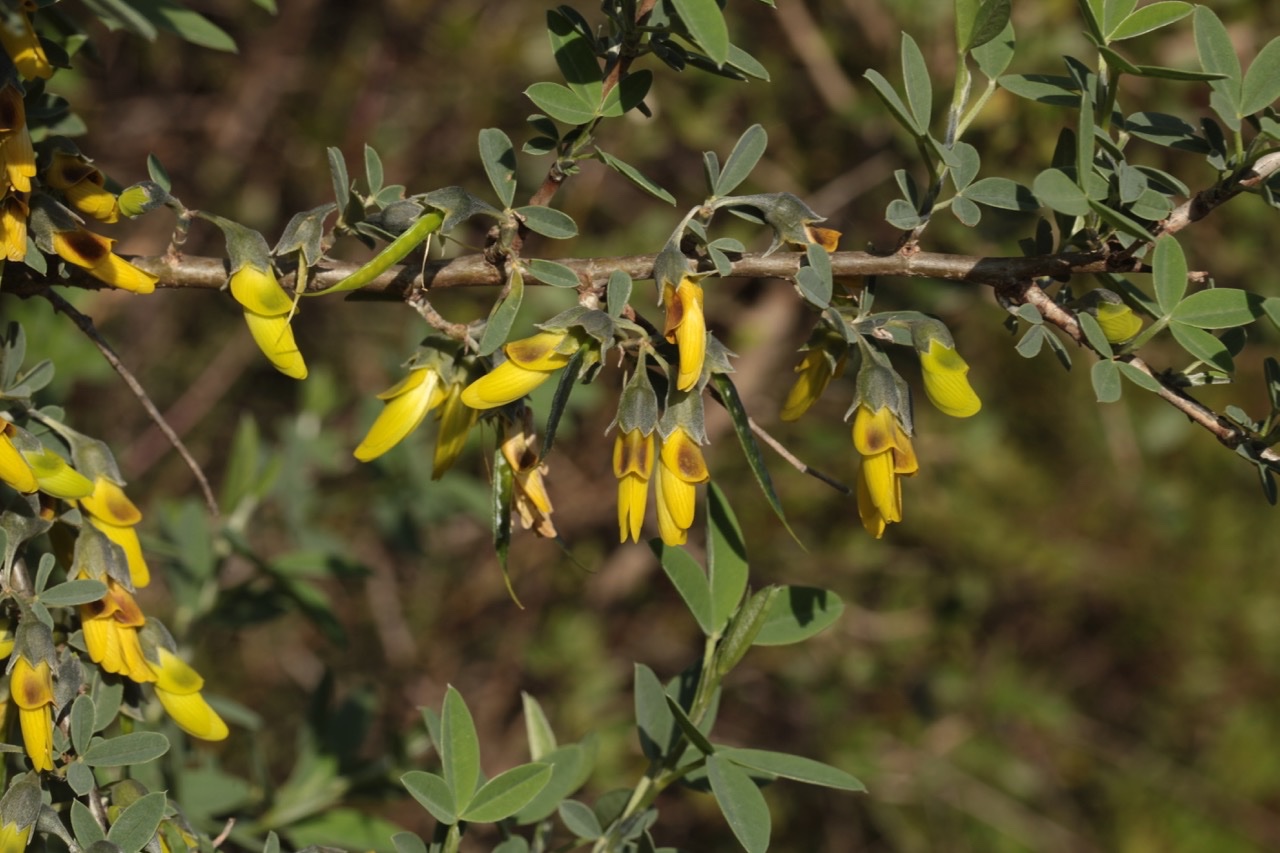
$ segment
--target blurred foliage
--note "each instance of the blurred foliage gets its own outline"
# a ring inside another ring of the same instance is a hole
[[[728,441],[708,457],[715,480],[734,500],[760,580],[829,587],[849,605],[837,626],[799,649],[754,651],[726,687],[737,699],[719,719],[719,739],[820,757],[865,781],[870,797],[779,785],[769,791],[776,835],[805,850],[1253,850],[1280,846],[1280,597],[1270,570],[1280,562],[1274,512],[1260,497],[1252,473],[1168,407],[1135,394],[1098,407],[1084,369],[1065,374],[1052,358],[1019,359],[985,294],[963,286],[887,280],[879,298],[893,307],[900,287],[954,329],[986,405],[980,417],[946,424],[922,407],[917,449],[928,462],[909,484],[907,517],[879,542],[863,533],[852,501],[769,459],[802,552],[772,515]],[[138,503],[153,508],[142,531],[162,586],[142,600],[190,640],[212,691],[244,707],[229,743],[182,758],[202,767],[173,792],[205,830],[217,834],[225,814],[253,812],[230,839],[249,848],[274,827],[295,847],[319,841],[386,850],[385,819],[427,837],[432,822],[393,780],[432,761],[419,707],[440,708],[450,683],[468,698],[490,771],[527,761],[519,691],[545,698],[553,729],[571,738],[600,731],[595,795],[630,783],[643,766],[629,731],[631,659],[670,675],[698,654],[697,629],[644,546],[616,546],[608,419],[588,387],[575,394],[552,457],[551,488],[572,562],[554,544],[519,537],[510,562],[523,610],[512,605],[487,544],[485,465],[494,437],[474,438],[456,476],[432,482],[426,440],[417,437],[364,468],[348,455],[378,409],[370,397],[396,380],[396,362],[422,335],[421,323],[398,305],[308,303],[299,345],[320,357],[306,385],[293,385],[261,363],[231,301],[183,291],[143,300],[97,292],[75,294],[209,469],[229,511],[256,495],[217,547],[189,548],[200,505],[165,498],[192,491],[190,475],[89,346],[42,306],[0,294],[0,311],[27,326],[31,359],[55,358],[61,373],[45,394],[78,415],[74,426],[113,445]],[[324,147],[338,145],[355,163],[364,142],[377,147],[392,181],[484,187],[473,130],[498,126],[520,143],[529,106],[516,92],[553,72],[546,46],[523,35],[542,26],[543,7],[525,2],[288,2],[275,18],[234,0],[197,4],[240,44],[235,56],[105,34],[70,95],[88,124],[118,129],[96,163],[123,184],[143,178],[146,154],[159,156],[185,200],[278,235],[289,214],[330,198]],[[607,148],[669,188],[702,186],[696,150],[724,150],[740,128],[758,121],[770,130],[770,150],[749,185],[756,191],[796,190],[854,245],[891,246],[896,234],[879,216],[896,192],[890,173],[915,155],[862,78],[866,68],[897,68],[899,30],[912,32],[932,70],[949,72],[951,23],[932,3],[782,2],[778,10],[734,1],[735,37],[771,71],[769,87],[701,76],[659,91],[650,105],[674,131],[668,137],[615,123]],[[794,351],[808,330],[794,299],[774,299],[775,284],[745,281],[708,293],[708,315],[733,331],[732,349],[777,343],[739,368],[748,409],[807,460],[848,481],[853,456],[838,394],[821,401],[799,426],[773,421]],[[554,247],[566,256],[656,250],[668,234],[670,211],[597,163],[588,163],[561,196],[583,235]],[[1247,286],[1271,265],[1261,200],[1247,197],[1184,232],[1191,266]],[[1028,185],[1057,141],[1050,109],[1000,91],[966,138]],[[1074,2],[1014,4],[1020,49],[1011,72],[1060,71],[1060,55],[1085,49]],[[725,831],[709,799],[669,797],[659,840],[691,850],[723,849]],[[929,233],[932,250],[1015,255],[1013,213],[989,212],[975,230],[940,217]],[[1243,56],[1280,30],[1280,9],[1243,1],[1214,4]],[[1196,55],[1187,24],[1136,45],[1142,61],[1188,68]],[[1134,95],[1168,100],[1154,109],[1205,109],[1203,87],[1159,86],[1130,77]],[[1262,377],[1243,372],[1232,392],[1200,389],[1209,405],[1254,394],[1263,409]],[[162,251],[169,234],[143,223],[118,248],[143,254]],[[1150,164],[1188,176],[1189,155],[1151,147]],[[527,295],[528,318],[564,308],[557,292]],[[450,292],[441,309],[484,314],[482,300]],[[222,251],[207,230],[186,246],[193,253]],[[1274,333],[1250,344],[1275,349]]]

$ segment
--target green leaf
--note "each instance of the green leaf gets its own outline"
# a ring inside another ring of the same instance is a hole
[[[1131,382],[1153,393],[1157,393],[1163,388],[1156,379],[1144,371],[1125,361],[1118,361],[1117,365],[1122,375]]]
[[[797,538],[787,520],[751,428],[748,416],[735,387],[727,375],[715,372],[712,376],[712,381],[729,415],[749,466],[769,505],[792,537]]]
[[[428,849],[422,839],[415,834],[410,832],[401,832],[392,836],[391,839],[397,853],[428,853]],[[441,821],[443,823],[449,822]]]
[[[956,48],[958,53],[964,53],[972,40],[972,35],[980,4],[980,0],[955,0],[954,16],[956,40]]]
[[[479,741],[472,716],[461,694],[450,684],[446,692],[441,716],[442,726],[441,760],[444,780],[452,793],[459,813],[465,811],[476,791],[480,774],[479,753]]]
[[[952,199],[950,210],[960,223],[968,227],[973,227],[980,223],[982,214],[981,209],[974,203],[962,195],[958,195]]]
[[[366,143],[364,149],[366,180],[370,194],[375,196],[383,189],[384,172],[381,160],[375,149]]]
[[[578,229],[572,217],[558,210],[544,206],[531,205],[518,208],[514,211],[529,229],[552,239],[567,239],[577,236]]]
[[[1195,41],[1202,68],[1206,72],[1225,75],[1224,79],[1210,83],[1214,91],[1226,100],[1228,115],[1223,115],[1224,119],[1239,117],[1241,113],[1239,108],[1242,77],[1240,64],[1227,30],[1209,6],[1197,6],[1194,11],[1194,27]]]
[[[711,621],[714,631],[721,631],[740,604],[748,584],[748,565],[746,548],[741,528],[722,490],[712,481],[707,488],[708,524],[707,559],[711,601]]]
[[[707,776],[718,805],[735,836],[748,853],[764,853],[768,848],[771,831],[771,819],[767,804],[755,783],[748,774],[730,761],[717,755],[709,755],[706,760]]]
[[[576,93],[567,87],[560,84],[549,82],[538,82],[528,87],[524,93],[535,105],[550,117],[569,125],[581,125],[589,123],[596,117],[596,104],[586,102]]]
[[[665,690],[654,672],[646,666],[637,663],[634,667],[634,699],[637,727],[643,754],[652,761],[661,759],[670,747],[675,721],[667,704]]]
[[[522,704],[526,727],[526,733],[531,757],[534,761],[538,761],[545,755],[554,751],[557,747],[556,737],[540,704],[534,696],[522,690]]]
[[[1015,348],[1020,355],[1025,358],[1033,358],[1039,353],[1046,338],[1046,331],[1042,325],[1037,325],[1030,328],[1019,341]]]
[[[1227,347],[1219,338],[1200,328],[1174,320],[1169,324],[1169,328],[1176,341],[1189,353],[1198,360],[1228,373],[1234,372],[1233,359]]]
[[[1210,82],[1226,79],[1226,75],[1218,73],[1192,71],[1158,66],[1136,65],[1139,75],[1144,77],[1192,82]]]
[[[494,352],[507,341],[511,329],[522,303],[524,291],[523,276],[518,266],[514,264],[509,280],[508,294],[493,305],[480,340],[478,354],[486,356]]]
[[[1263,301],[1262,308],[1268,317],[1277,328],[1280,328],[1280,297],[1268,297]]]
[[[555,61],[571,91],[584,103],[593,109],[600,103],[603,91],[601,67],[592,47],[585,35],[577,29],[569,18],[557,10],[549,10],[546,14],[547,28]]]
[[[1118,369],[1112,360],[1101,360],[1092,365],[1090,377],[1096,396],[1097,402],[1102,403],[1115,402],[1121,398],[1121,383]]]
[[[797,781],[846,791],[865,792],[866,788],[860,780],[842,770],[823,763],[799,756],[771,751],[717,746],[717,755],[742,767]]]
[[[169,741],[164,735],[154,732],[134,732],[92,744],[83,755],[84,762],[92,767],[112,767],[146,763],[163,755],[169,750]]]
[[[498,128],[486,128],[479,132],[479,151],[481,160],[487,176],[504,208],[509,208],[513,202],[517,188],[515,175],[516,165],[514,148],[508,136]]]
[[[1241,115],[1251,115],[1261,111],[1280,98],[1280,36],[1267,43],[1254,60],[1243,80],[1240,108]]]
[[[469,805],[459,815],[459,819],[474,823],[494,823],[512,816],[531,801],[546,785],[551,776],[552,770],[550,766],[539,763],[530,763],[507,770],[490,780],[479,789]]]
[[[238,52],[234,40],[221,28],[199,13],[167,0],[132,0],[132,5],[145,15],[158,29],[172,32],[187,42],[210,49],[231,53]]]
[[[1016,74],[1000,76],[997,81],[1000,86],[1018,96],[1043,103],[1059,106],[1077,107],[1079,103],[1079,86],[1073,78],[1067,76],[1035,74],[1026,75]]]
[[[647,68],[627,74],[605,97],[600,111],[603,116],[618,117],[640,105],[651,88],[653,75]]]
[[[346,210],[350,201],[350,180],[344,157],[340,149],[330,146],[327,150],[327,155],[336,202],[340,215]]]
[[[1081,311],[1076,316],[1082,331],[1089,344],[1105,359],[1110,359],[1113,354],[1112,347],[1096,318],[1091,314],[1085,311]]]
[[[664,571],[683,600],[704,634],[710,635],[720,628],[714,618],[710,584],[702,569],[684,549],[665,545],[660,538],[652,538],[648,543],[659,560]]]
[[[829,256],[824,248],[811,242],[806,248],[806,258],[807,264],[798,270],[795,281],[806,301],[820,310],[827,309],[833,293],[833,276]]]
[[[514,481],[514,473],[500,447],[494,450],[493,479],[491,494],[491,505],[494,547],[504,576],[510,586],[507,561],[511,537],[511,518]]]
[[[657,198],[670,204],[675,205],[675,199],[671,194],[642,174],[636,168],[597,147],[596,153],[607,166],[625,177],[642,189]]]
[[[562,800],[585,783],[593,768],[594,758],[593,751],[580,744],[571,744],[548,753],[538,760],[552,769],[550,779],[538,794],[516,813],[515,820],[522,825],[541,822],[554,813]]]
[[[543,445],[539,455],[539,462],[545,459],[554,444],[559,423],[567,406],[568,400],[577,381],[588,350],[580,347],[571,357],[562,370],[551,403],[545,428]]]
[[[967,199],[991,207],[1009,210],[1027,211],[1039,209],[1040,204],[1030,189],[1010,179],[1001,177],[989,177],[978,180],[964,188],[962,196]]]
[[[972,26],[968,29],[968,35],[961,48],[961,52],[971,51],[987,44],[1002,34],[1010,23],[1011,11],[1011,0],[983,0],[975,15]]]
[[[903,199],[893,199],[886,208],[885,218],[888,223],[902,230],[910,230],[927,221],[909,202]]]
[[[448,784],[442,777],[422,771],[410,771],[401,776],[401,782],[413,797],[440,823],[450,825],[457,823],[457,812],[453,794]]]
[[[610,275],[606,289],[606,299],[607,313],[614,318],[620,317],[628,304],[631,295],[633,282],[629,274],[622,269],[615,269]]]
[[[1154,239],[1154,235],[1142,224],[1125,213],[1117,210],[1091,198],[1088,202],[1090,207],[1102,219],[1118,231],[1138,238],[1145,241],[1150,241]]]
[[[1015,37],[1012,22],[1008,21],[1003,29],[990,41],[972,50],[972,55],[981,73],[991,80],[996,80],[1008,67],[1015,53]]]
[[[73,748],[78,755],[82,755],[87,748],[94,732],[95,706],[93,699],[88,695],[81,695],[73,702],[69,722],[70,733]]]
[[[1251,292],[1233,288],[1214,288],[1194,293],[1178,304],[1171,314],[1175,320],[1204,329],[1221,329],[1245,325],[1262,316],[1265,310],[1262,297]]]
[[[694,42],[705,51],[708,57],[718,66],[723,66],[728,59],[730,44],[727,26],[722,12],[715,0],[670,0],[688,30]]]
[[[678,701],[669,694],[663,693],[668,707],[677,726],[693,747],[704,755],[710,756],[716,751],[699,728],[694,724]]]
[[[72,830],[77,841],[87,850],[90,846],[99,841],[105,841],[106,837],[105,833],[87,806],[79,800],[74,800],[71,804],[70,814]]]
[[[725,161],[715,181],[713,193],[717,196],[726,196],[739,186],[750,174],[765,152],[767,145],[767,132],[759,123],[748,128],[738,140]]]
[[[1181,246],[1173,235],[1162,235],[1156,242],[1152,260],[1153,274],[1153,282],[1157,304],[1163,317],[1171,313],[1181,300],[1186,289],[1188,273],[1187,263]]]
[[[1178,0],[1165,0],[1165,2],[1157,2],[1139,9],[1131,14],[1116,25],[1108,35],[1109,41],[1120,41],[1135,37],[1159,29],[1185,17],[1193,12],[1193,6],[1189,3]]]
[[[1088,198],[1072,177],[1059,168],[1051,168],[1041,172],[1035,179],[1032,189],[1035,195],[1045,205],[1056,211],[1072,216],[1084,216],[1091,212]]]
[[[1109,34],[1132,13],[1137,4],[1138,0],[1104,0],[1101,21],[1103,32]]]
[[[731,43],[729,48],[728,59],[728,65],[732,68],[736,69],[751,77],[767,82],[771,79],[766,67],[748,52]]]
[[[927,130],[931,122],[933,92],[927,65],[918,45],[910,35],[903,31],[901,42],[901,58],[906,95],[916,127]]]
[[[566,827],[578,838],[589,840],[594,840],[603,835],[603,828],[593,809],[575,800],[567,800],[560,805],[559,814]]]
[[[773,600],[753,644],[770,646],[795,644],[819,633],[839,620],[844,608],[844,602],[833,592],[819,588],[799,586],[783,586]]]
[[[1102,0],[1077,0],[1077,4],[1085,20],[1086,24],[1096,43],[1105,43],[1105,35],[1102,28],[1103,6]]]
[[[582,284],[576,273],[570,268],[560,263],[539,259],[535,259],[524,262],[528,272],[535,279],[551,286],[563,288],[576,288]]]
[[[167,801],[165,792],[153,792],[141,797],[123,810],[111,825],[105,840],[117,845],[124,853],[138,853],[154,836],[166,809]]]
[[[916,137],[923,136],[923,131],[914,118],[893,87],[885,77],[874,69],[868,69],[863,76],[871,83],[879,96],[899,123]]]
[[[39,600],[49,607],[67,607],[99,601],[107,595],[107,586],[100,581],[89,579],[80,579],[59,584],[40,593]]]

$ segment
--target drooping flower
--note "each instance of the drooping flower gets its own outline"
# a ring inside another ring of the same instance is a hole
[[[53,497],[65,500],[79,500],[93,493],[93,483],[77,471],[56,453],[45,448],[32,451],[22,451],[22,455],[35,477],[40,491]]]
[[[441,385],[441,375],[435,367],[424,366],[413,369],[392,387],[376,396],[386,404],[364,438],[354,451],[354,457],[363,462],[370,461],[384,454],[401,441],[420,424],[430,410],[440,405],[445,400],[445,392]]]
[[[80,154],[58,149],[53,152],[52,161],[45,173],[45,179],[50,186],[61,191],[69,204],[78,211],[106,223],[115,223],[119,217],[119,209],[116,195],[104,189],[106,179],[104,174]]]
[[[969,366],[952,346],[948,346],[940,339],[934,338],[929,340],[925,348],[919,352],[926,394],[935,407],[945,414],[959,418],[971,417],[981,409],[981,402],[968,381]]]
[[[439,479],[454,463],[464,449],[469,432],[476,422],[479,413],[463,402],[462,397],[465,385],[461,382],[451,382],[445,391],[443,401],[437,409],[438,427],[433,462],[432,479]]]
[[[112,578],[106,577],[107,594],[101,600],[79,606],[81,621],[87,651],[91,659],[106,671],[126,676],[135,682],[144,683],[157,680],[154,672],[145,657],[137,632],[147,620],[131,593]]]
[[[846,358],[844,354],[837,360],[821,345],[813,345],[805,353],[800,363],[794,370],[798,375],[783,404],[780,416],[783,421],[796,421],[820,398],[832,379],[842,373]]]
[[[877,538],[882,537],[886,524],[902,521],[901,477],[915,474],[918,469],[918,462],[909,437],[890,408],[884,405],[874,411],[864,404],[857,406],[852,429],[853,445],[862,458],[858,479],[857,496],[859,513],[864,527]]]
[[[24,80],[47,79],[53,74],[53,69],[48,59],[26,11],[22,10],[6,15],[0,15],[0,44],[8,54],[19,74]]]
[[[192,667],[163,645],[156,644],[157,661],[147,660],[154,676],[154,687],[156,695],[164,709],[181,729],[194,737],[210,741],[224,740],[230,734],[227,725],[200,693],[205,681]]]
[[[617,432],[613,451],[613,470],[618,482],[618,517],[621,543],[629,537],[638,543],[644,518],[649,484],[654,463],[654,438],[652,433],[645,434],[640,428]]]
[[[296,344],[289,319],[294,304],[280,286],[268,262],[262,268],[246,261],[231,275],[230,288],[233,297],[244,309],[244,318],[251,334],[259,348],[278,371],[291,378],[303,380],[308,374],[304,359]]]
[[[28,204],[20,197],[11,193],[0,200],[0,257],[12,261],[21,261],[25,258],[27,250],[27,220],[29,213]]]
[[[19,192],[31,192],[31,180],[36,174],[35,155],[26,121],[23,95],[11,81],[0,86],[0,157],[3,161],[5,178],[12,189]]]
[[[0,418],[0,480],[20,492],[28,494],[38,491],[39,486],[36,476],[30,464],[14,444],[10,436],[16,428],[13,424]]]
[[[579,347],[579,343],[564,330],[556,331],[544,331],[529,337],[507,343],[503,348],[507,359],[489,372],[466,387],[461,394],[461,402],[475,410],[485,410],[505,405],[523,397],[546,381],[553,373],[566,365]]]
[[[37,771],[53,769],[52,735],[52,722],[51,709],[54,700],[50,664],[43,660],[34,665],[22,654],[18,654],[10,673],[10,690],[14,703],[18,708],[25,749]]]
[[[79,501],[79,506],[86,514],[90,523],[124,551],[128,563],[130,579],[134,587],[139,588],[147,586],[150,580],[149,568],[146,563],[135,527],[142,519],[142,513],[125,494],[121,487],[104,476],[100,475],[93,480],[94,492]]]
[[[1100,301],[1096,309],[1096,318],[1108,342],[1118,344],[1128,341],[1137,335],[1142,330],[1142,320],[1128,305],[1121,303],[1113,303],[1106,301]]]
[[[709,473],[700,446],[683,427],[677,427],[663,439],[660,453],[656,497],[660,536],[665,544],[672,546],[684,544],[687,540],[687,532],[694,522],[696,501],[696,485],[709,480]]]
[[[683,391],[693,388],[701,378],[706,351],[706,332],[703,288],[691,277],[683,277],[678,285],[664,284],[663,302],[666,309],[664,335],[667,341],[677,345],[679,354],[678,371],[676,382],[677,389]]]
[[[38,773],[26,773],[15,777],[0,802],[0,853],[22,853],[30,840],[32,831],[41,813],[43,792]]]
[[[115,241],[81,228],[64,231],[53,231],[51,238],[54,252],[69,263],[87,269],[90,275],[114,287],[140,294],[148,294],[154,291],[158,277],[135,266],[112,252],[112,247]]]
[[[501,453],[513,472],[513,503],[524,529],[533,529],[538,536],[553,538],[558,534],[550,517],[554,511],[545,484],[544,478],[548,471],[546,464],[539,461],[539,455],[536,448],[536,437],[533,431],[531,413],[526,410],[521,420],[503,419],[504,436],[501,446]]]

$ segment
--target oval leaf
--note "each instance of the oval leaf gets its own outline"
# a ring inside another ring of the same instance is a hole
[[[169,741],[164,735],[153,732],[135,732],[95,743],[88,748],[83,756],[85,763],[92,767],[107,767],[146,763],[165,754],[169,748]]]
[[[559,814],[566,827],[579,838],[593,840],[600,837],[603,833],[603,829],[593,809],[575,800],[567,800],[560,805]]]
[[[498,128],[486,128],[479,132],[479,151],[482,163],[489,180],[504,208],[509,208],[513,202],[517,188],[515,174],[516,166],[514,148],[508,136]]]
[[[709,635],[719,628],[713,617],[710,586],[706,575],[690,555],[682,548],[665,545],[659,537],[649,540],[650,547],[658,558],[663,569],[705,635]]]
[[[771,831],[771,819],[767,804],[757,785],[747,773],[729,761],[712,754],[706,758],[706,770],[713,794],[719,807],[735,836],[748,853],[764,853],[768,848]]]
[[[523,219],[525,225],[531,230],[548,237],[555,239],[565,239],[577,236],[578,229],[572,217],[558,210],[543,206],[530,205],[518,208],[515,212]]]
[[[527,261],[528,272],[538,280],[546,284],[557,287],[570,288],[577,288],[581,283],[576,273],[568,267],[555,262],[538,259]]]
[[[728,59],[730,43],[727,26],[722,12],[716,0],[673,0],[671,1],[694,41],[717,66],[723,66]]]
[[[516,767],[502,773],[490,780],[477,791],[469,806],[462,811],[459,818],[468,822],[491,823],[503,820],[517,812],[532,800],[546,785],[552,774],[551,766],[539,763],[531,763]]]
[[[475,794],[480,774],[478,737],[472,716],[460,693],[451,684],[447,689],[441,716],[441,755],[444,780],[452,794],[459,812],[465,809]]]
[[[1175,339],[1182,347],[1196,359],[1230,374],[1234,369],[1233,359],[1226,345],[1218,338],[1202,329],[1175,321],[1170,324],[1169,328]]]
[[[1083,216],[1090,213],[1089,199],[1072,178],[1060,169],[1052,168],[1041,172],[1036,178],[1032,188],[1035,195],[1044,205],[1054,210],[1073,216]]]
[[[1214,288],[1193,293],[1175,307],[1171,315],[1175,320],[1204,329],[1222,329],[1245,325],[1262,316],[1264,311],[1262,298],[1257,294],[1234,288]]]
[[[450,825],[457,823],[456,809],[453,795],[444,779],[437,775],[421,771],[411,771],[401,776],[401,782],[413,797],[440,823]]]
[[[1097,402],[1102,403],[1115,402],[1121,398],[1121,383],[1118,369],[1112,360],[1103,360],[1095,363],[1092,368],[1090,377],[1096,396]]]
[[[1240,111],[1243,115],[1250,115],[1259,112],[1280,98],[1280,38],[1274,38],[1259,53],[1251,65],[1243,81]]]
[[[754,645],[785,645],[800,642],[824,630],[838,620],[844,609],[843,601],[833,592],[819,588],[798,586],[785,586],[772,601],[762,626],[754,641]]]
[[[1154,285],[1156,300],[1162,315],[1167,315],[1179,304],[1186,289],[1188,272],[1186,259],[1180,245],[1172,235],[1163,235],[1156,242],[1152,260]]]
[[[1175,0],[1168,0],[1164,2],[1157,2],[1137,10],[1122,20],[1108,35],[1109,41],[1119,41],[1135,37],[1159,29],[1185,17],[1193,11],[1192,4]]]
[[[799,756],[763,750],[720,747],[716,753],[740,766],[780,777],[836,789],[865,793],[865,785],[854,776],[829,765]]]
[[[106,585],[100,581],[91,579],[81,579],[63,583],[43,591],[39,596],[39,600],[49,607],[58,607],[80,605],[101,600],[107,593]]]
[[[566,124],[575,125],[587,124],[595,118],[595,105],[586,103],[574,92],[565,86],[550,82],[539,82],[528,87],[524,93],[538,108],[551,117]]]
[[[141,797],[122,811],[108,831],[106,840],[117,845],[125,853],[135,853],[143,848],[154,836],[166,809],[167,800],[164,792],[154,792]]]
[[[750,174],[766,150],[767,144],[767,133],[759,123],[748,128],[739,139],[726,160],[715,181],[714,192],[717,196],[726,196],[739,186]]]
[[[1039,209],[1040,205],[1030,189],[1008,178],[990,177],[978,180],[965,188],[962,194],[964,198],[987,206],[1001,209],[1027,211]]]

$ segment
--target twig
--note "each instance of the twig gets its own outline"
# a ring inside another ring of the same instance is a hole
[[[236,823],[236,818],[230,816],[218,836],[211,840],[211,846],[216,849],[227,840]]]
[[[852,494],[852,489],[846,485],[821,471],[808,465],[794,455],[783,445],[749,416],[748,423],[754,433],[767,444],[786,461],[799,471],[815,478],[837,490],[846,496]]]
[[[105,359],[121,377],[152,420],[169,441],[187,465],[198,482],[211,515],[216,519],[220,515],[216,501],[206,476],[198,463],[149,397],[145,390],[116,354],[110,345],[98,332],[91,318],[81,312],[61,296],[51,289],[47,289],[42,295],[59,311],[69,317],[97,347]]]

